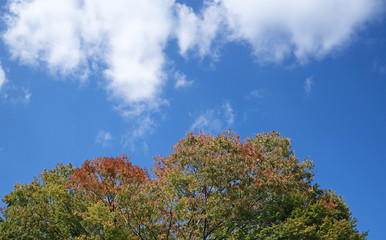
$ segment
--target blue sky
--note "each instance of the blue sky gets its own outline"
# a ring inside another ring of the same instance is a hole
[[[0,83],[0,196],[8,193],[16,182],[29,182],[45,168],[53,168],[56,162],[73,163],[79,166],[84,160],[102,156],[114,156],[124,153],[132,157],[133,163],[149,168],[153,162],[152,157],[171,153],[170,147],[191,130],[201,129],[206,132],[217,133],[230,128],[245,138],[249,135],[275,130],[292,139],[293,147],[298,158],[303,159],[310,156],[316,166],[316,181],[324,188],[330,188],[343,195],[355,217],[359,219],[358,228],[363,231],[370,229],[369,239],[382,239],[386,234],[384,223],[386,191],[384,173],[386,162],[384,151],[386,143],[386,41],[385,2],[380,0],[304,0],[282,1],[225,0],[191,1],[157,0],[125,1],[87,0],[5,0],[1,2]]]

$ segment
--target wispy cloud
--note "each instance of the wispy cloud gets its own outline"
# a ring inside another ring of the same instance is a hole
[[[125,133],[121,136],[121,145],[124,147],[129,147],[132,151],[136,150],[139,146],[141,148],[145,151],[147,151],[148,147],[146,141],[146,137],[150,135],[154,130],[157,126],[158,123],[151,116],[147,115],[148,116],[142,116],[133,120],[132,128],[130,129]]]
[[[262,99],[264,98],[267,91],[264,89],[255,89],[251,91],[247,96],[247,98],[252,99]]]
[[[32,94],[28,87],[18,86],[13,84],[7,83],[3,88],[1,92],[1,96],[4,101],[13,104],[29,104]]]
[[[186,75],[182,73],[178,72],[175,73],[175,78],[176,82],[175,83],[175,87],[176,89],[181,88],[188,87],[192,85],[193,83],[193,81],[192,80],[188,81]]]
[[[28,104],[30,101],[32,94],[29,89],[24,89],[24,97],[22,101],[26,104]]]
[[[156,126],[156,123],[149,115],[138,121],[138,125],[137,127],[132,133],[134,139],[145,136],[148,133],[152,132]]]
[[[103,130],[99,130],[99,131],[96,137],[95,142],[103,146],[104,147],[110,146],[111,144],[112,136],[110,132]]]
[[[3,85],[5,84],[7,80],[6,77],[5,72],[2,67],[1,62],[0,63],[0,90],[1,90]]]
[[[208,129],[219,130],[221,126],[221,124],[220,120],[216,118],[214,113],[213,110],[208,110],[201,114],[197,117],[196,118],[191,126],[192,131],[193,130],[195,129],[199,129],[203,130]]]
[[[304,90],[307,96],[309,96],[311,94],[313,82],[313,78],[311,77],[307,78],[306,78],[303,86],[304,88]]]
[[[379,61],[374,61],[373,66],[373,71],[374,71],[382,75],[385,74],[386,74],[386,65],[384,64],[379,63]]]
[[[229,126],[233,125],[235,118],[234,111],[229,102],[228,100],[225,104],[224,103],[222,107],[224,110],[224,114],[225,120],[228,126]]]
[[[223,105],[216,107],[212,109],[209,109],[196,116],[190,128],[192,130],[202,130],[206,132],[218,132],[230,127],[234,124],[235,118],[235,114],[231,104],[227,100]]]

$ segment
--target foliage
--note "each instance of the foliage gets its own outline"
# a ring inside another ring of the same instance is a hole
[[[0,239],[273,239],[365,239],[367,234],[358,232],[348,207],[341,197],[330,190],[321,189],[313,181],[312,162],[308,160],[301,162],[295,157],[288,138],[280,137],[277,132],[258,134],[241,142],[240,137],[229,131],[217,136],[189,133],[173,147],[173,153],[165,157],[156,157],[152,178],[146,170],[131,164],[128,157],[124,155],[113,158],[99,158],[85,161],[80,168],[60,164],[52,170],[46,170],[29,184],[17,184],[14,191],[4,197],[3,202],[7,205],[2,210],[3,217],[0,221]]]

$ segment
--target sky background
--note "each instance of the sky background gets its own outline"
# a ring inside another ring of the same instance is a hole
[[[315,162],[316,180],[323,188],[330,188],[343,196],[354,216],[359,219],[358,228],[362,231],[370,230],[368,239],[384,239],[386,232],[384,217],[386,213],[386,179],[383,172],[386,167],[386,35],[385,2],[381,0],[221,0],[193,1],[155,0],[128,1],[124,0],[0,0],[0,7],[0,196],[10,192],[16,182],[28,183],[44,169],[54,167],[57,162],[72,163],[79,167],[83,161],[101,156],[115,156],[124,153],[132,157],[132,163],[149,168],[153,163],[153,156],[170,154],[172,146],[189,131],[201,129],[205,132],[217,134],[229,128],[240,134],[242,138],[263,132],[279,131],[281,135],[291,138],[296,155],[300,160],[309,157]]]

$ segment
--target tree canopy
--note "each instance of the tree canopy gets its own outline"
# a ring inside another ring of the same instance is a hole
[[[356,219],[352,217],[348,207],[341,196],[330,190],[322,189],[313,180],[313,163],[309,160],[300,161],[295,156],[288,138],[282,137],[276,132],[259,134],[241,141],[239,136],[228,131],[216,136],[200,133],[189,133],[172,147],[173,151],[170,155],[155,157],[151,171],[132,165],[126,155],[115,157],[104,157],[85,161],[81,167],[59,164],[53,169],[44,171],[29,184],[16,184],[15,189],[4,197],[5,208],[0,209],[3,215],[0,219],[0,239],[254,239],[295,239],[314,240],[322,239],[347,240],[366,239],[367,233],[360,233],[356,228]]]

